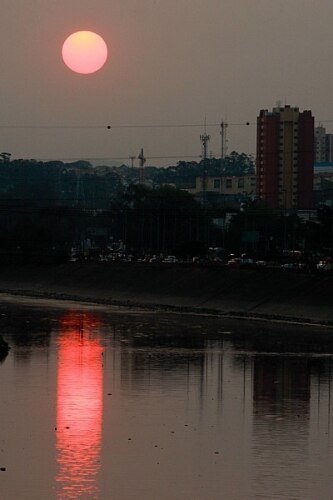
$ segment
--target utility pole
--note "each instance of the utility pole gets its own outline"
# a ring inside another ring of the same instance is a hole
[[[129,157],[131,161],[131,167],[133,170],[134,166],[134,160],[137,158],[135,156],[131,156]]]
[[[220,133],[221,137],[221,171],[223,168],[224,158],[225,158],[227,151],[227,131],[228,125],[226,122],[222,121],[221,122],[221,129]]]
[[[206,123],[205,126],[205,130],[204,134],[200,135],[200,140],[202,144],[202,148],[203,168],[202,185],[203,201],[204,205],[206,202],[207,180],[207,156],[208,144],[210,140],[210,136],[206,132]]]
[[[143,148],[142,148],[140,153],[138,157],[138,158],[140,161],[139,181],[141,184],[144,183],[144,167],[146,160],[146,159],[144,156]]]

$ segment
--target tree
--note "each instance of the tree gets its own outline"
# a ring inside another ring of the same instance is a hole
[[[121,213],[122,223],[126,225],[126,247],[136,249],[139,253],[189,255],[191,254],[191,248],[197,248],[199,243],[208,248],[209,243],[207,235],[212,228],[211,220],[202,208],[189,193],[169,186],[164,186],[153,190],[141,185],[136,185],[129,188],[124,194]]]
[[[12,154],[7,152],[4,152],[0,153],[0,161],[5,162],[10,162],[11,155]]]
[[[223,161],[223,175],[232,176],[254,175],[255,171],[255,166],[254,161],[252,156],[247,155],[244,153],[239,154],[233,150]]]

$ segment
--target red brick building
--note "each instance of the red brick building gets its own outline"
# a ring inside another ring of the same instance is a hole
[[[301,112],[295,107],[286,106],[284,107],[274,108],[272,112],[261,110],[257,121],[257,195],[266,202],[270,208],[301,209],[311,208],[313,203],[313,176],[314,154],[314,118],[310,110]]]

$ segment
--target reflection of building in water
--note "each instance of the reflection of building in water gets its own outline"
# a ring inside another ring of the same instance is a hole
[[[94,329],[97,323],[96,317],[90,314],[69,314],[61,319],[61,332],[59,333],[58,348],[57,405],[57,453],[58,471],[56,479],[59,489],[58,498],[94,498],[98,497],[97,478],[100,466],[103,399],[102,348],[98,340],[94,336]]]
[[[325,358],[316,358],[312,360],[311,375],[311,412],[312,416],[311,421],[317,429],[320,428],[325,430],[325,433],[321,437],[322,438],[326,439],[326,436],[330,434],[331,428],[331,400],[332,372],[332,361],[330,356]],[[320,435],[316,441],[315,446],[319,446],[320,440]]]
[[[226,341],[222,338],[211,340],[203,336],[188,336],[161,336],[149,337],[147,349],[147,337],[138,335],[128,338],[126,342],[113,341],[115,347],[114,354],[118,353],[120,359],[113,359],[112,364],[119,367],[119,383],[122,390],[126,392],[141,393],[146,395],[156,393],[156,386],[166,398],[175,397],[178,391],[183,395],[183,389],[187,386],[187,402],[199,414],[202,422],[207,418],[216,418],[222,422],[222,415],[236,411],[240,420],[244,421],[246,410],[250,411],[251,397],[251,375],[248,365],[249,361],[242,357],[235,363],[231,348],[230,341]]]
[[[253,360],[253,402],[252,459],[254,474],[252,480],[252,485],[255,497],[262,498],[273,488],[278,498],[290,498],[294,496],[291,492],[297,492],[297,498],[324,498],[325,494],[317,490],[317,497],[302,490],[308,481],[309,463],[312,467],[314,457],[323,455],[323,450],[327,449],[327,456],[322,459],[323,470],[318,469],[318,484],[315,489],[322,483],[320,476],[324,479],[330,473],[325,464],[330,464],[330,450],[325,446],[330,432],[330,387],[331,373],[327,366],[331,361],[324,357],[294,356],[278,356],[256,355]]]
[[[254,412],[259,413],[264,413],[266,409],[270,410],[274,404],[276,409],[280,403],[283,411],[288,413],[292,410],[291,405],[297,406],[297,411],[301,412],[300,417],[307,416],[309,412],[310,392],[310,370],[308,360],[303,358],[295,358],[276,356],[255,356],[253,363],[253,392]],[[286,406],[286,401],[288,401],[290,406]]]
[[[188,387],[196,390],[199,401],[213,398],[217,405],[222,401],[223,365],[223,341],[216,341],[211,344],[203,337],[194,338],[190,350],[187,345],[188,339],[177,338],[177,345],[170,343],[170,338],[159,339],[158,344],[147,349],[140,348],[141,338],[134,338],[129,344],[121,344],[120,349],[120,384],[124,390],[149,390],[150,386],[155,387],[156,383],[165,388],[177,388],[177,382],[186,380]]]

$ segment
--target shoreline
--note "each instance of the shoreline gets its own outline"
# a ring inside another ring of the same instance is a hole
[[[75,303],[81,308],[88,308],[101,307],[102,309],[117,308],[117,312],[123,313],[128,312],[140,314],[145,313],[166,313],[206,317],[224,318],[242,321],[256,321],[272,323],[278,323],[303,326],[319,326],[324,328],[333,329],[333,320],[322,320],[315,318],[250,313],[239,311],[227,311],[186,307],[180,306],[156,304],[151,304],[136,302],[101,299],[64,294],[66,293],[43,292],[43,293],[32,290],[8,290],[0,289],[0,300],[16,301],[22,299],[26,304],[26,299],[31,299],[35,304],[37,299],[40,303],[48,305],[56,300],[58,307],[65,307],[71,303]]]
[[[270,321],[299,324],[319,325],[333,327],[333,274],[317,274],[293,273],[283,270],[232,269],[223,267],[186,267],[175,265],[139,265],[131,264],[67,263],[59,266],[0,266],[0,293],[37,299],[61,300],[102,306],[126,308],[132,310],[163,312],[221,317],[247,320]]]

